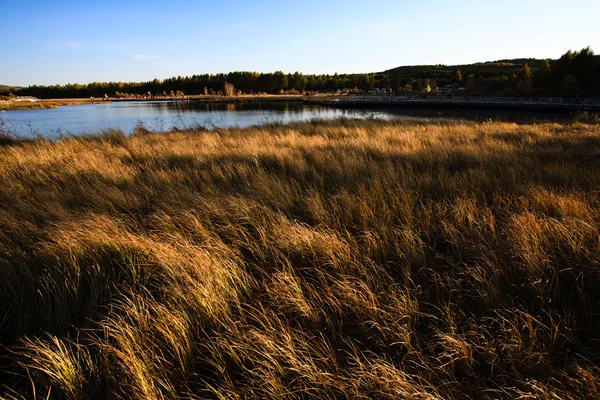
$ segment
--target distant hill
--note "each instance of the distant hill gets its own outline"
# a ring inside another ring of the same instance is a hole
[[[429,85],[461,87],[468,90],[461,93],[477,95],[561,96],[572,97],[577,95],[590,96],[600,96],[600,56],[594,54],[589,47],[577,52],[569,51],[557,60],[543,60],[532,58],[509,59],[461,65],[426,65],[402,66],[377,73],[376,81],[385,84],[389,82],[392,87],[398,86],[421,90]]]
[[[12,89],[21,89],[22,87],[6,85],[0,85],[0,91]]]
[[[526,64],[533,69],[541,69],[544,65],[546,60],[532,59],[511,59],[460,65],[428,65],[402,66],[381,72],[384,74],[401,77],[409,77],[413,79],[434,79],[445,82],[450,81],[454,81],[457,71],[460,71],[463,78],[473,75],[479,78],[490,79],[488,78],[510,77],[514,74],[518,73]]]

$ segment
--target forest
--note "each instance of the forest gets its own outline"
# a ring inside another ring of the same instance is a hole
[[[463,95],[522,96],[544,97],[549,96],[574,97],[600,97],[600,57],[588,47],[578,51],[569,51],[556,60],[518,59],[450,66],[442,65],[420,66],[406,66],[375,73],[319,75],[312,74],[275,72],[265,73],[242,71],[174,77],[162,80],[156,79],[145,82],[96,82],[85,84],[74,84],[43,86],[35,85],[18,89],[0,88],[0,96],[31,96],[45,98],[121,97],[147,95],[151,96],[180,94],[199,95],[281,94],[310,93],[365,92],[373,88],[385,88],[387,92],[399,94],[419,92],[436,93],[438,87],[452,87],[460,90]]]

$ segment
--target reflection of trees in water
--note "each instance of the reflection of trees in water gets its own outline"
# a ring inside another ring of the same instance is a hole
[[[421,108],[401,108],[397,109],[387,109],[383,111],[388,114],[394,116],[404,116],[428,118],[442,118],[461,119],[473,121],[485,121],[489,120],[503,122],[511,122],[524,123],[540,121],[564,121],[572,119],[571,115],[567,113],[558,113],[531,111],[490,110],[480,109],[443,109],[429,108],[425,109]]]
[[[285,112],[289,111],[296,112],[301,112],[305,110],[306,106],[299,102],[268,102],[246,103],[208,103],[189,101],[190,102],[185,102],[186,110],[194,112],[201,111],[266,111],[280,111]]]
[[[401,118],[456,119],[476,121],[500,121],[526,123],[549,121],[565,122],[573,119],[573,115],[566,113],[545,113],[529,111],[514,111],[471,109],[422,109],[418,108],[392,109],[347,109],[333,108],[297,102],[223,103],[206,103],[186,101],[173,101],[171,102],[146,102],[118,103],[82,108],[67,108],[55,110],[49,112],[39,111],[0,114],[0,133],[7,137],[18,136],[55,138],[64,134],[76,135],[101,131],[103,129],[118,128],[129,134],[137,129],[145,129],[153,131],[184,130],[200,128],[212,129],[237,126],[286,123],[296,121],[339,118],[360,119],[368,118],[379,119]],[[48,114],[52,118],[40,118]]]

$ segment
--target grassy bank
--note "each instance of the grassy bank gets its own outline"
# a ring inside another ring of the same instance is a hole
[[[1,390],[7,398],[252,398],[385,398],[393,399],[508,398],[582,399],[600,397],[600,198],[600,127],[577,123],[540,125],[395,122],[342,120],[257,128],[159,134],[146,133],[127,138],[117,131],[96,138],[16,143],[0,147],[0,284]]]
[[[186,100],[189,100],[202,103],[243,103],[266,102],[290,102],[303,101],[316,104],[321,104],[326,103],[336,96],[330,95],[317,95],[313,96],[291,95],[243,95],[227,97],[225,96],[209,96],[199,95],[197,96],[186,96]],[[176,99],[121,99],[111,98],[109,102],[101,99],[90,100],[89,98],[83,98],[81,99],[46,99],[35,102],[22,101],[18,102],[8,101],[0,101],[0,110],[24,110],[47,109],[56,108],[62,106],[92,104],[105,104],[114,101],[159,101],[163,100],[170,101],[176,101]]]
[[[61,106],[92,104],[102,104],[107,102],[100,100],[92,100],[88,99],[54,99],[40,100],[36,102],[22,101],[17,102],[9,101],[0,101],[0,110],[25,110],[46,109],[57,108]]]
[[[184,101],[188,100],[201,103],[246,103],[269,102],[301,102],[317,104],[327,104],[332,99],[339,97],[333,94],[303,95],[299,94],[295,95],[274,95],[262,94],[258,95],[244,94],[233,96],[207,95],[189,95],[182,98],[166,98],[130,99],[129,98],[123,99],[111,98],[110,101]]]
[[[219,96],[201,95],[193,96],[187,96],[194,101],[212,103],[235,103],[258,102],[289,102],[302,101],[305,96],[299,95],[248,95],[226,96]]]

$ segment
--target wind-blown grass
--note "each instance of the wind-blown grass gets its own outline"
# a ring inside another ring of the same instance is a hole
[[[127,138],[113,131],[106,136],[8,144],[0,147],[0,321],[2,395],[8,398],[391,398],[443,399],[454,398],[591,398],[600,397],[600,191],[600,127],[591,125],[370,121],[344,120],[198,132],[148,133]]]

